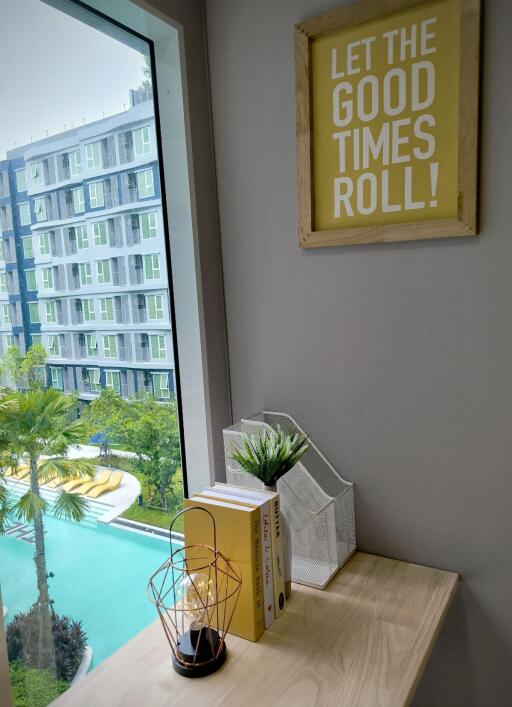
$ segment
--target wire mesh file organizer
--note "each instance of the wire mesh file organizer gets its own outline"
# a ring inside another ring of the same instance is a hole
[[[278,481],[277,488],[280,495],[281,509],[289,523],[292,539],[292,581],[318,588],[324,588],[337,571],[341,568],[356,549],[354,502],[353,484],[343,479],[310,440],[310,447],[297,465]],[[285,413],[265,411],[223,430],[227,482],[236,486],[259,489],[265,488],[260,481],[243,471],[239,465],[231,459],[231,452],[242,445],[242,434],[259,435],[265,430],[272,432],[279,428],[287,433],[304,432],[294,419]]]

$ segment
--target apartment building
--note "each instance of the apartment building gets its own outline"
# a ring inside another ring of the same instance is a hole
[[[125,397],[147,391],[164,401],[174,388],[174,369],[157,146],[152,100],[148,91],[131,91],[131,107],[124,112],[9,151],[0,165],[0,227],[3,241],[0,256],[0,355],[12,344],[25,352],[32,343],[41,342],[48,353],[47,384],[66,391],[78,390],[81,400],[91,400],[105,387],[112,387]]]

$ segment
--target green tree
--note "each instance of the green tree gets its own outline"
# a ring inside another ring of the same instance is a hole
[[[149,501],[153,503],[157,498],[162,509],[168,510],[167,493],[174,495],[173,481],[181,462],[181,455],[176,405],[174,401],[161,405],[151,396],[147,395],[140,399],[129,402],[129,413],[117,433],[126,450],[136,453],[135,469],[145,476],[150,494]]]
[[[40,492],[40,485],[57,474],[65,478],[72,478],[77,476],[92,477],[96,468],[90,460],[67,459],[68,450],[87,441],[87,428],[83,420],[75,418],[76,398],[51,388],[30,390],[25,392],[3,392],[0,401],[0,456],[13,468],[27,462],[30,471],[29,488],[16,502],[4,508],[4,514],[12,514],[18,519],[33,525],[35,538],[35,560],[38,594],[35,609],[38,614],[40,628],[38,645],[30,648],[35,653],[34,664],[39,668],[55,671],[51,619],[51,603],[48,584],[43,516],[48,507]],[[53,506],[53,512],[56,516],[79,521],[83,519],[87,504],[79,495],[60,490]]]
[[[33,344],[29,349],[25,355],[22,355],[17,347],[13,346],[8,347],[0,362],[0,370],[7,375],[17,390],[24,389],[44,388],[44,369],[47,358],[47,354],[44,348],[41,344]]]
[[[103,435],[103,441],[101,444],[101,454],[107,457],[110,453],[110,445],[120,442],[120,431],[128,414],[129,406],[128,402],[122,398],[113,388],[103,388],[99,396],[92,401],[82,413],[82,419],[87,427],[89,436],[99,433]]]

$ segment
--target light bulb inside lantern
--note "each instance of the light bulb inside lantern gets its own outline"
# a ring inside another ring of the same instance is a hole
[[[199,631],[205,626],[210,624],[211,616],[216,600],[215,583],[213,577],[206,573],[197,572],[189,574],[184,582],[184,604],[191,632]]]

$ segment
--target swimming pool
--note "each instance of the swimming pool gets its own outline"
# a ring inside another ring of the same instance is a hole
[[[102,506],[90,506],[85,522],[79,523],[58,519],[50,514],[45,515],[47,570],[55,575],[49,579],[50,593],[56,613],[82,621],[93,653],[92,668],[99,664],[157,617],[156,609],[147,599],[146,588],[149,577],[169,555],[169,541],[132,532],[96,521]],[[7,623],[18,612],[27,610],[37,598],[33,545],[17,538],[8,535],[0,537],[0,583],[4,605],[8,607]]]

